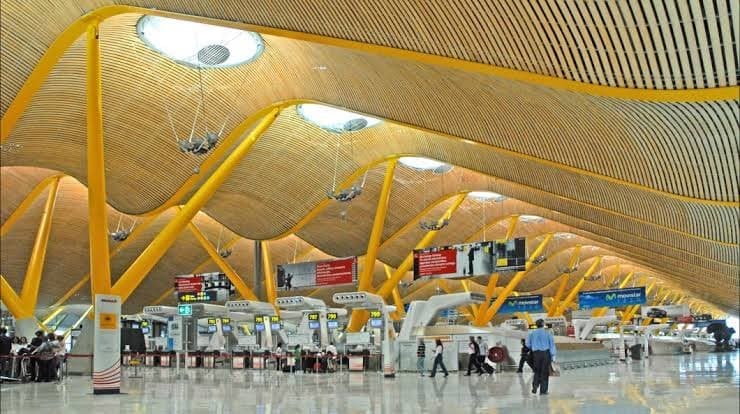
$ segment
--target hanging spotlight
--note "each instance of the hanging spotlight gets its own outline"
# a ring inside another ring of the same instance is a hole
[[[327,198],[334,200],[341,202],[348,202],[352,200],[358,196],[362,193],[362,187],[357,186],[353,186],[347,189],[338,191],[331,191],[327,192]]]
[[[547,256],[543,255],[539,255],[541,256],[538,256],[533,259],[532,258],[532,263],[536,265],[544,263],[547,259]]]
[[[223,258],[227,258],[232,254],[232,250],[230,249],[219,249],[218,251],[219,255]]]
[[[442,229],[448,225],[450,221],[449,217],[438,221],[422,221],[418,224],[422,230],[433,231],[438,231]]]
[[[130,234],[130,232],[124,229],[119,229],[119,230],[109,233],[110,236],[114,241],[121,242],[127,239]]]

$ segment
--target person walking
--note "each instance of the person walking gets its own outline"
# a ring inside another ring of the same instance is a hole
[[[435,357],[433,367],[431,373],[429,377],[431,378],[435,377],[438,365],[444,373],[444,377],[450,376],[444,364],[443,359],[443,346],[441,340],[437,338],[435,345],[436,345],[435,350]]]
[[[480,375],[484,374],[479,361],[480,348],[474,337],[470,335],[469,340],[469,347],[468,351],[469,357],[467,372],[464,376],[470,376],[472,367],[475,366],[476,368],[476,372]]]
[[[553,335],[544,328],[544,322],[541,318],[536,321],[537,329],[529,333],[525,345],[533,352],[534,378],[532,388],[532,393],[536,394],[539,387],[540,396],[548,394],[550,363],[556,359],[556,349]]]
[[[478,336],[477,339],[479,346],[479,363],[482,367],[483,366],[489,349],[489,347],[486,341],[480,336]]]
[[[517,373],[523,373],[523,367],[525,363],[533,370],[534,370],[532,361],[532,357],[530,348],[526,344],[526,340],[521,338],[521,345],[522,345],[520,353],[520,359],[518,368]]]
[[[424,342],[422,338],[419,338],[417,349],[417,369],[422,377],[424,376],[425,361],[426,353],[426,347]]]

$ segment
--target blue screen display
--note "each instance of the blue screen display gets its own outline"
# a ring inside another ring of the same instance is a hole
[[[376,328],[380,328],[383,326],[383,322],[382,319],[371,319],[370,321],[371,327]]]

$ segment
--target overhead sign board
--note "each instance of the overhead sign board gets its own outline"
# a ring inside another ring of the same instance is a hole
[[[504,302],[498,312],[503,314],[521,312],[543,312],[543,295],[527,295],[529,296],[508,297]],[[495,301],[495,297],[491,302]]]
[[[270,318],[271,330],[275,331],[276,330],[280,330],[281,328],[281,324],[280,317],[276,315],[271,315]]]
[[[414,279],[425,278],[465,278],[479,276],[487,276],[497,271],[524,270],[526,262],[526,238],[517,238],[512,240],[487,241],[428,248],[414,251]]]
[[[587,291],[579,292],[579,309],[592,309],[600,307],[613,307],[613,308],[631,305],[640,305],[646,303],[646,297],[645,286],[633,288]]]
[[[180,275],[175,277],[175,289],[178,298],[178,302],[183,302],[187,303],[194,302],[204,302],[227,301],[231,296],[235,294],[235,288],[224,273],[213,272],[211,273]]]
[[[460,244],[422,249],[413,251],[414,279],[425,278],[461,278],[488,275],[494,272],[493,241]]]
[[[288,291],[294,289],[322,286],[330,286],[348,284],[354,284],[357,280],[357,257],[350,257],[338,259],[314,262],[308,262],[278,265],[276,275],[278,289]]]

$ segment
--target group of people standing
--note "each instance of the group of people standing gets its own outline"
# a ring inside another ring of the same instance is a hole
[[[54,333],[46,334],[42,331],[37,331],[29,344],[25,337],[8,337],[6,328],[0,328],[0,375],[11,376],[12,365],[15,361],[14,356],[28,357],[28,376],[31,381],[42,382],[48,382],[56,380],[58,370],[65,356],[64,337],[55,335]]]
[[[522,373],[524,363],[528,364],[534,372],[532,391],[535,395],[539,391],[540,395],[548,395],[550,368],[556,357],[556,348],[553,334],[546,330],[542,319],[537,319],[536,324],[537,328],[529,333],[527,338],[522,340],[521,356],[517,372]],[[479,376],[488,371],[489,375],[496,371],[485,361],[489,351],[489,346],[481,336],[476,337],[470,336],[470,341],[468,345],[469,362],[465,376],[470,376],[474,367]],[[433,366],[429,377],[434,377],[438,368],[444,372],[446,378],[449,374],[443,362],[443,345],[440,339],[436,339],[435,343],[434,360]],[[424,376],[425,369],[426,347],[423,338],[419,338],[417,346],[417,366],[420,376]]]

